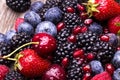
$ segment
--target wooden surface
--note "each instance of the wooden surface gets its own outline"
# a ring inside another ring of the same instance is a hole
[[[16,18],[21,17],[23,17],[24,13],[17,13],[13,11],[9,8],[6,6],[6,0],[0,0],[0,32],[3,33],[4,33],[8,30],[12,29],[14,27],[14,23],[16,19]],[[45,2],[45,0],[32,0],[32,2],[37,1],[41,1]]]

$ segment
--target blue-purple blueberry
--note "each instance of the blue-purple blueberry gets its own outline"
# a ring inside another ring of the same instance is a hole
[[[109,36],[109,43],[114,46],[117,47],[118,43],[118,39],[116,35],[113,33],[109,33],[105,35]]]
[[[88,30],[98,34],[98,35],[102,34],[103,30],[102,26],[99,24],[95,22],[93,22],[88,28]]]
[[[40,33],[44,32],[51,35],[55,37],[57,34],[57,28],[56,27],[52,22],[48,21],[44,21],[40,23],[37,27],[35,31],[36,33]]]
[[[90,62],[91,69],[93,73],[94,75],[95,73],[95,75],[100,73],[104,71],[103,67],[100,61],[94,60]]]
[[[6,32],[6,39],[7,43],[9,43],[13,36],[17,34],[15,30],[10,30]]]
[[[120,68],[118,68],[118,69],[114,71],[113,76],[113,80],[120,80]]]
[[[40,1],[37,1],[35,2],[31,5],[30,10],[35,12],[38,13],[42,8],[44,4],[44,3]]]
[[[5,42],[6,40],[6,36],[2,33],[0,33],[0,42]]]
[[[41,18],[38,14],[33,11],[30,11],[26,13],[24,17],[25,21],[29,23],[34,27],[35,27],[41,22]]]
[[[61,22],[62,16],[63,18],[62,11],[57,7],[52,7],[54,8],[50,8],[47,12],[46,10],[45,17],[46,22],[47,21],[50,21],[54,23],[55,24],[59,22],[60,20]]]
[[[34,29],[32,25],[27,22],[25,22],[21,23],[18,27],[18,32],[21,33],[19,32],[24,32],[29,35],[33,35],[34,33]]]
[[[117,50],[112,60],[113,65],[117,68],[120,68],[120,49],[118,52]]]

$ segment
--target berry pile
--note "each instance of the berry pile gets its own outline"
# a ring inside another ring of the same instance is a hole
[[[22,12],[26,10],[30,7],[30,9],[26,14],[25,12],[24,18],[18,18],[15,23],[14,30],[10,30],[4,34],[0,33],[0,80],[120,80],[120,46],[119,42],[120,26],[120,5],[113,0],[94,0],[96,1],[88,0],[48,0],[44,3],[37,1],[30,5],[31,1],[29,0],[6,0],[6,3],[9,7],[18,12]]]

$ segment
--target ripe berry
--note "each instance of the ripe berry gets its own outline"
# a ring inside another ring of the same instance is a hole
[[[82,5],[78,4],[77,5],[77,9],[80,11],[84,11],[85,9]]]
[[[68,41],[71,42],[75,43],[76,41],[76,36],[74,35],[72,35],[68,37]]]
[[[91,61],[91,59],[92,61],[95,57],[93,53],[88,53],[87,55],[87,59]]]
[[[84,57],[84,53],[83,49],[80,49],[76,51],[73,53],[73,55],[75,58],[80,57]]]
[[[60,32],[62,28],[63,29],[65,26],[64,22],[59,22],[61,23],[57,23],[59,24],[55,27],[57,27],[57,31]]]
[[[111,64],[106,64],[105,66],[105,70],[111,74],[112,75],[115,70],[114,66]]]
[[[83,68],[84,73],[89,72],[91,72],[91,68],[90,65],[85,65]]]
[[[63,58],[62,63],[63,66],[66,67],[67,67],[69,63],[69,59],[67,58]]]
[[[108,42],[109,40],[109,36],[105,35],[102,35],[100,38],[101,41]]]
[[[32,41],[35,42],[39,42],[39,44],[35,45],[33,45],[33,49],[37,52],[39,52],[37,53],[41,56],[45,56],[44,57],[48,56],[56,50],[56,40],[54,39],[55,38],[50,35],[45,33],[40,33],[35,35],[34,34]]]
[[[86,19],[84,22],[84,24],[89,25],[94,21],[91,19]]]
[[[75,11],[73,7],[67,7],[67,12],[70,13],[74,13]]]
[[[76,35],[80,33],[81,33],[81,27],[79,26],[75,27],[73,30],[73,34]]]
[[[91,73],[88,73],[84,74],[84,75],[82,80],[90,80],[91,78]]]
[[[86,12],[81,12],[79,15],[79,17],[83,20],[84,20],[88,18],[88,14],[87,16]]]
[[[83,33],[87,31],[89,29],[85,26],[84,25],[81,29],[81,33]]]
[[[117,50],[120,50],[120,46],[119,47],[118,45]]]

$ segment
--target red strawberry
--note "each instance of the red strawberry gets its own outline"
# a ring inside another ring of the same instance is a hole
[[[103,72],[101,73],[96,75],[90,80],[112,80],[112,79],[109,73],[107,72]]]
[[[50,53],[53,53],[56,49],[56,42],[55,38],[48,34],[44,33],[39,33],[35,35],[32,40],[34,42],[39,42],[39,44],[35,45],[33,45],[33,49],[41,56],[43,57],[47,57],[48,56],[52,54]]]
[[[38,77],[42,75],[46,70],[47,72],[47,70],[50,66],[51,63],[48,61],[38,56],[36,52],[34,50],[30,49],[26,49],[26,50],[20,52],[18,59],[18,64],[16,64],[21,74],[22,73],[24,76],[29,77],[33,77],[31,78],[35,77]]]
[[[108,26],[109,30],[111,33],[120,34],[120,15],[118,16],[117,16],[113,18],[108,21]]]
[[[0,65],[0,80],[4,80],[4,79],[6,75],[9,71],[9,68],[8,67],[4,65]]]
[[[87,7],[88,11],[87,9],[89,15],[95,17],[96,19],[100,21],[112,18],[113,17],[120,14],[120,5],[114,0],[89,0],[87,4],[86,3]]]
[[[22,23],[23,21],[24,23],[24,19],[22,18],[17,18],[15,22],[15,29],[17,32],[18,26],[18,25]]]

